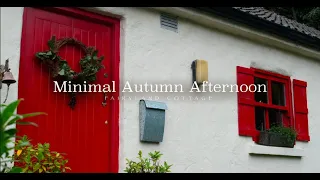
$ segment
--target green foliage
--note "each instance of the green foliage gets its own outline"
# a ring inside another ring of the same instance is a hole
[[[290,143],[294,143],[296,139],[297,134],[295,130],[292,128],[288,127],[276,126],[272,126],[269,130],[269,132],[280,134],[281,136],[285,136],[288,142]]]
[[[271,10],[279,14],[302,23],[320,30],[320,7],[265,7],[266,9]]]
[[[166,161],[162,166],[160,163],[160,159],[162,155],[159,151],[151,152],[147,155],[149,155],[149,158],[146,158],[142,157],[142,151],[140,150],[138,154],[138,157],[136,157],[140,160],[137,162],[130,160],[126,159],[127,161],[127,166],[125,170],[124,171],[128,173],[166,173],[171,172],[170,169],[172,165],[168,165]]]
[[[2,155],[8,156],[8,152],[14,148],[9,148],[8,149],[7,144],[12,141],[12,138],[14,138],[16,134],[17,130],[14,126],[10,128],[10,125],[16,124],[23,125],[29,125],[38,126],[35,123],[26,121],[20,121],[26,118],[35,116],[43,114],[46,114],[40,112],[25,114],[19,115],[21,114],[15,114],[17,108],[20,103],[23,99],[19,99],[7,105],[2,104],[1,106],[0,123],[0,156],[4,156]]]
[[[72,170],[66,166],[68,160],[60,153],[54,151],[50,151],[50,144],[48,143],[41,144],[39,143],[35,146],[31,145],[30,143],[26,146],[20,146],[26,142],[30,142],[26,135],[22,139],[17,141],[16,143],[14,156],[11,158],[16,162],[16,166],[12,169],[20,170],[24,173],[57,173],[66,172],[66,170]]]
[[[315,7],[312,9],[307,13],[303,15],[302,14],[302,18],[306,23],[307,24],[316,28],[320,30],[320,7]]]
[[[87,47],[80,42],[72,38],[64,38],[57,41],[54,35],[48,42],[49,50],[42,52],[38,52],[34,55],[49,67],[53,78],[57,78],[62,81],[70,81],[72,86],[75,85],[84,85],[84,82],[88,83],[92,82],[96,80],[96,73],[102,68],[104,68],[102,61],[104,58],[104,56],[98,57],[98,51],[91,47]],[[70,68],[67,61],[62,59],[58,54],[59,48],[66,44],[71,44],[80,46],[84,50],[86,54],[79,62],[81,68],[81,72],[76,72]],[[72,109],[75,105],[75,95],[73,92],[71,95],[72,98],[69,104]]]
[[[11,168],[7,167],[7,164],[5,164],[5,166],[3,170],[3,172],[8,173],[22,173],[23,169],[19,167],[13,167]],[[29,140],[24,137],[19,141],[16,141],[15,146],[19,146],[17,147],[22,148],[26,146],[29,146],[30,144]],[[13,156],[7,156],[5,162],[7,163],[8,162],[13,163],[14,161]]]
[[[14,147],[8,147],[8,144],[13,141],[16,136],[17,129],[13,126],[14,124],[23,125],[29,125],[38,126],[35,123],[26,121],[20,121],[26,118],[35,116],[43,114],[46,114],[40,112],[25,114],[17,114],[15,113],[18,106],[23,99],[19,99],[7,105],[1,103],[0,122],[0,159],[1,161],[0,166],[5,170],[7,166],[7,159],[9,155],[10,150],[14,150]],[[20,143],[19,146],[25,146],[30,144],[27,142]],[[13,168],[12,171],[17,173],[18,169],[19,168]]]
[[[40,60],[49,65],[49,66],[53,72],[53,77],[59,76],[65,80],[80,84],[84,81],[91,82],[96,80],[96,74],[100,69],[104,67],[102,63],[104,56],[98,57],[98,51],[90,47],[86,48],[87,54],[81,59],[79,63],[81,67],[81,72],[77,73],[71,69],[66,60],[64,60],[58,55],[58,51],[60,47],[59,44],[75,44],[81,46],[85,46],[80,42],[76,41],[75,39],[69,38],[57,40],[54,35],[48,42],[49,50],[44,52],[38,52],[34,55]]]

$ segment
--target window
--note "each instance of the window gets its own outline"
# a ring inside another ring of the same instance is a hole
[[[294,79],[291,81],[290,77],[254,68],[246,68],[238,66],[237,69],[237,86],[245,85],[249,86],[255,83],[257,91],[253,92],[248,91],[244,92],[238,91],[238,115],[239,135],[246,136],[251,136],[255,140],[261,131],[267,130],[273,126],[277,126],[294,127],[298,134],[297,140],[304,141],[310,141],[308,126],[308,119],[307,98],[306,93],[307,83],[303,81]]]
[[[256,130],[261,131],[268,129],[273,126],[291,126],[291,122],[289,120],[290,112],[289,109],[291,106],[291,100],[287,97],[289,97],[289,79],[280,78],[274,77],[269,74],[255,73],[254,76],[254,83],[256,86],[261,88],[257,88],[259,91],[254,92],[255,103],[253,104],[255,107],[255,122]]]

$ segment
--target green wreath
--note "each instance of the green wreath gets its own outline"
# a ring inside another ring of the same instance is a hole
[[[88,83],[92,82],[96,80],[96,73],[102,68],[104,68],[102,61],[105,56],[97,57],[98,51],[91,47],[87,47],[81,42],[73,38],[64,38],[57,40],[54,35],[48,42],[49,50],[42,52],[38,52],[35,54],[37,58],[41,60],[41,62],[48,66],[52,76],[54,78],[61,82],[62,81],[67,81],[71,82],[72,88],[74,84],[85,86],[84,82]],[[76,72],[71,69],[66,60],[63,60],[58,54],[59,49],[66,44],[75,45],[79,47],[85,54],[83,58],[79,62],[81,68],[81,72]],[[76,92],[70,92],[71,97],[70,101],[68,105],[73,109],[74,109],[76,102]]]

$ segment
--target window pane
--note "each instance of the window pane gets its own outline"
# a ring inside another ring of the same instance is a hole
[[[260,131],[261,131],[265,130],[265,112],[264,108],[259,107],[255,107],[255,119],[256,129]]]
[[[276,82],[272,82],[271,86],[272,88],[272,104],[277,105],[284,106],[285,104],[284,89],[284,85],[281,83]]]
[[[282,116],[283,116],[281,111],[280,110],[270,109],[269,110],[269,124],[270,128],[274,126],[282,126]]]
[[[268,103],[267,86],[267,80],[259,78],[256,78],[255,76],[255,84],[257,88],[256,87],[255,97],[255,101],[257,102]]]

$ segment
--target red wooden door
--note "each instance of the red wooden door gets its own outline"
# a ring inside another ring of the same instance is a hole
[[[46,66],[41,64],[35,57],[35,52],[44,51],[48,49],[47,42],[54,34],[57,38],[68,37],[74,37],[89,46],[94,46],[99,51],[98,55],[105,57],[103,61],[105,68],[101,70],[97,75],[97,79],[93,84],[110,84],[114,80],[118,85],[118,71],[119,55],[118,50],[119,28],[119,24],[118,20],[105,17],[75,9],[63,8],[51,8],[50,11],[32,8],[25,8],[23,26],[18,94],[19,98],[25,98],[18,109],[18,113],[45,112],[49,115],[32,118],[32,121],[37,123],[40,127],[22,126],[18,126],[19,135],[27,134],[34,144],[38,142],[43,143],[50,143],[51,150],[66,153],[66,156],[69,161],[67,165],[73,170],[70,172],[117,172],[118,168],[118,107],[117,100],[107,100],[107,106],[102,106],[103,96],[103,92],[97,92],[77,93],[77,103],[73,111],[68,105],[69,99],[68,93],[58,92],[54,92],[54,83]],[[67,60],[70,66],[76,71],[80,71],[79,61],[83,54],[79,48],[67,45],[59,51],[60,56]],[[108,76],[104,77],[105,72]]]

